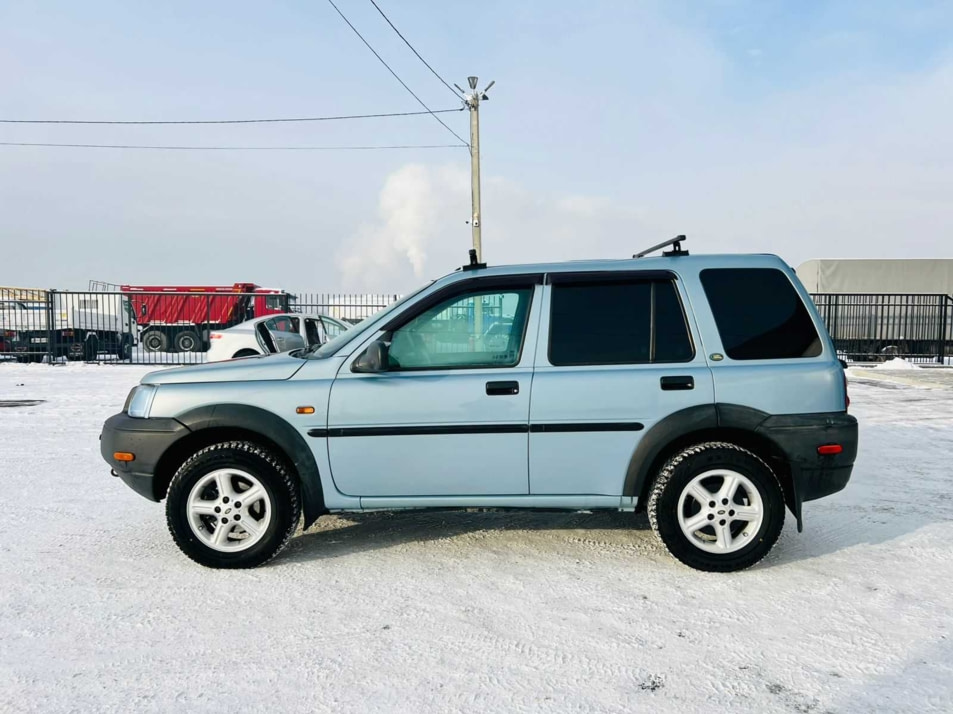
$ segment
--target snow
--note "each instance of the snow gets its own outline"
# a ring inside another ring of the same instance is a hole
[[[873,369],[884,370],[903,370],[920,369],[919,366],[902,358],[898,357],[897,358],[893,358],[875,366]]]
[[[889,372],[851,369],[852,412],[861,420],[861,455],[846,491],[805,505],[805,533],[798,534],[790,517],[778,545],[762,564],[740,574],[718,575],[695,572],[673,561],[656,542],[644,518],[626,514],[480,513],[407,512],[323,518],[268,566],[250,571],[211,571],[193,564],[178,552],[165,528],[163,507],[144,500],[110,475],[97,450],[101,422],[120,407],[129,388],[152,367],[0,364],[0,400],[47,400],[37,406],[0,409],[0,711],[7,712],[380,712],[552,712],[913,712],[950,711],[953,698],[953,558],[949,535],[953,521],[949,459],[953,449],[953,383],[925,388],[895,382]],[[876,379],[854,379],[854,372],[876,373]]]

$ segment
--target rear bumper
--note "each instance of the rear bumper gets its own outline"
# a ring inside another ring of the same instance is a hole
[[[161,495],[156,492],[154,474],[159,460],[171,445],[191,431],[175,419],[152,418],[148,419],[132,418],[123,412],[112,416],[105,422],[101,436],[101,454],[112,469],[129,487],[149,500],[160,501]],[[115,460],[115,452],[128,452],[135,455],[134,461],[128,462]]]
[[[801,525],[801,503],[833,494],[845,488],[850,478],[858,449],[858,426],[856,418],[847,413],[834,413],[774,416],[767,419],[759,426],[758,431],[779,446],[787,456],[793,481],[792,508],[798,520],[799,530]],[[829,455],[818,454],[818,446],[838,444],[842,447],[841,453]]]

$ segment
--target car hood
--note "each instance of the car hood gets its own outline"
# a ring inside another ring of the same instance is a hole
[[[293,357],[286,353],[271,355],[250,357],[191,366],[179,367],[152,372],[143,377],[140,383],[157,385],[166,384],[227,382],[266,381],[286,380],[290,378],[304,365],[306,360]]]

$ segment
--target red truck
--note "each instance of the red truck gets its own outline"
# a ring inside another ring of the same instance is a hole
[[[120,286],[120,291],[128,296],[141,331],[140,340],[147,351],[154,352],[188,352],[207,351],[210,331],[224,329],[259,316],[289,312],[293,297],[283,291],[263,288],[252,283],[236,283],[231,286]]]

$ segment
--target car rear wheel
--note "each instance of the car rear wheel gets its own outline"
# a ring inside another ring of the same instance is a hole
[[[260,353],[252,349],[242,349],[237,352],[233,355],[233,359],[255,356],[259,355]]]
[[[690,447],[673,456],[661,469],[649,495],[648,514],[652,528],[671,554],[686,565],[703,571],[726,572],[744,569],[760,561],[771,549],[779,537],[784,521],[783,495],[777,478],[768,465],[753,453],[734,444],[722,442],[707,442]]]
[[[251,568],[267,562],[285,546],[296,528],[301,514],[301,506],[298,483],[284,462],[273,453],[253,443],[239,441],[214,444],[198,451],[179,468],[169,487],[166,509],[168,526],[175,542],[188,557],[206,567],[221,568]]]

